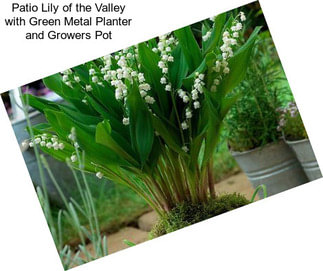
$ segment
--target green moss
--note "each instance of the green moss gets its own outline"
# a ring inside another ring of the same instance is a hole
[[[164,217],[159,220],[150,233],[150,237],[151,239],[174,231],[221,214],[248,204],[249,202],[245,197],[239,194],[233,193],[235,194],[227,194],[219,196],[216,198],[211,200],[207,203],[202,204],[200,203],[183,203],[179,205],[174,208]]]

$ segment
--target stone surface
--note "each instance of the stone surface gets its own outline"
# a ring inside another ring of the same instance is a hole
[[[158,216],[156,212],[152,211],[147,213],[146,213],[139,218],[138,221],[138,225],[141,230],[148,232],[150,232],[153,226],[157,223],[158,219]]]
[[[113,253],[129,247],[129,246],[122,241],[126,239],[136,244],[138,244],[148,240],[148,232],[143,231],[133,227],[125,227],[118,231],[118,232],[110,234],[107,235],[107,241],[108,253],[109,255]],[[94,249],[92,244],[89,244],[86,246],[91,255],[94,255]],[[81,258],[85,256],[81,254]]]
[[[248,199],[250,200],[254,192],[254,189],[252,185],[245,174],[243,173],[239,173],[237,174],[232,176],[222,181],[215,185],[215,189],[217,193],[235,193],[233,192],[239,193],[243,195]],[[256,199],[257,201],[259,198],[257,194]]]

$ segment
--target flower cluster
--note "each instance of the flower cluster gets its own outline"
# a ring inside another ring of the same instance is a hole
[[[205,41],[209,40],[212,34],[212,32],[215,26],[215,22],[214,24],[216,17],[216,16],[209,18],[212,22],[213,20],[213,24],[210,30],[209,30],[202,36],[202,40]]]
[[[80,147],[77,141],[76,131],[74,127],[72,127],[71,130],[70,134],[68,135],[68,139],[74,147],[75,148],[75,152],[71,155],[70,160],[72,163],[76,163],[78,160],[79,154],[79,150],[78,150]],[[100,179],[104,176],[102,172],[98,171],[97,173],[96,171],[96,177]],[[93,164],[95,163],[90,162]]]
[[[159,41],[157,45],[157,48],[153,48],[152,51],[156,53],[159,53],[161,58],[159,62],[158,61],[158,66],[161,70],[163,74],[163,75],[160,80],[161,84],[165,85],[165,90],[169,92],[169,91],[173,90],[170,82],[168,82],[168,63],[174,61],[174,57],[171,54],[172,50],[172,46],[176,44],[176,40],[173,36],[169,36],[169,34],[164,35],[159,37]]]
[[[280,114],[279,116],[279,120],[277,128],[278,131],[282,131],[285,126],[286,126],[288,118],[294,118],[298,117],[299,113],[298,109],[295,102],[289,102],[285,108],[277,108],[276,111]]]
[[[204,90],[203,89],[205,84],[203,80],[204,80],[205,75],[201,73],[196,72],[195,75],[194,83],[192,87],[191,93],[189,93],[181,89],[177,90],[178,95],[182,100],[184,103],[188,104],[188,105],[185,110],[185,120],[181,123],[181,127],[183,131],[189,128],[189,120],[193,117],[193,109],[196,109],[200,108],[199,95],[203,94]]]
[[[63,73],[62,79],[64,83],[70,87],[74,86],[72,84],[74,80],[77,81],[72,77],[73,73],[71,69],[68,69],[62,72],[62,75]],[[79,77],[76,76],[76,79],[79,80],[80,80]]]
[[[307,138],[308,138],[308,136],[303,123],[297,107],[295,103],[296,102],[289,102],[286,108],[278,108],[277,111],[280,115],[279,116],[279,122],[277,128],[277,130],[282,132],[284,136],[287,140],[301,140]]]
[[[109,56],[104,57],[105,67],[101,69],[101,72],[105,81],[110,82],[111,85],[115,87],[115,98],[124,102],[125,103],[127,99],[128,90],[126,85],[125,80],[128,80],[132,84],[134,80],[138,81],[140,94],[143,98],[147,104],[153,104],[155,101],[154,97],[153,97],[148,93],[151,88],[149,84],[145,80],[144,73],[139,73],[131,68],[131,64],[137,57],[136,48],[134,54],[129,51],[129,49],[125,49],[116,54],[113,56],[109,55]],[[111,69],[111,60],[112,56],[116,61],[119,68],[116,70]],[[124,125],[129,125],[129,118],[125,115],[122,121]]]
[[[39,145],[46,148],[56,150],[63,150],[65,146],[63,142],[59,141],[58,136],[44,133],[45,134],[35,136],[34,140],[32,140],[29,144],[30,147],[34,147],[35,145]]]
[[[211,87],[211,91],[215,92],[223,77],[231,71],[228,65],[228,61],[233,55],[233,51],[238,43],[237,38],[239,37],[239,33],[243,27],[242,22],[246,20],[246,18],[243,12],[240,12],[238,16],[234,19],[231,27],[222,33],[222,40],[223,44],[220,48],[221,52],[221,57],[215,61],[215,65],[213,69],[217,74],[215,78]]]
[[[77,141],[76,132],[74,127],[72,127],[70,134],[68,136],[68,140],[70,140],[72,145],[77,149],[79,148],[79,145]],[[77,156],[78,155],[74,154],[70,157],[71,162],[75,163],[77,160]]]

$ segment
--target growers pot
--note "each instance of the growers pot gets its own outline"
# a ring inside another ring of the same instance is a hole
[[[303,168],[305,173],[310,181],[312,181],[321,177],[322,177],[322,175],[318,164],[315,157],[310,141],[307,139],[302,139],[304,140],[291,141],[287,141],[286,139],[286,142],[291,148],[294,152],[296,156]]]
[[[233,155],[240,167],[246,174],[254,188],[262,184],[266,185],[268,195],[273,195],[278,193],[308,182],[308,180],[303,170],[294,153],[284,141],[285,140],[280,140],[277,142],[271,143],[255,149],[243,152],[232,152]],[[262,192],[259,192],[260,196],[263,197]]]

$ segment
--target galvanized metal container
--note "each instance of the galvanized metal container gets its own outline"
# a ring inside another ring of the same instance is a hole
[[[249,151],[241,152],[232,152],[232,154],[241,168],[247,175],[254,188],[262,184],[266,185],[268,195],[270,196],[308,182],[307,176],[305,174],[302,167],[291,149],[282,139],[277,142],[268,144],[264,146]],[[262,197],[262,192],[259,192],[259,196]]]
[[[301,164],[309,180],[312,181],[322,177],[322,175],[313,150],[310,142],[307,138],[302,140],[294,141],[286,141],[287,143],[291,148],[294,152],[297,158]]]

